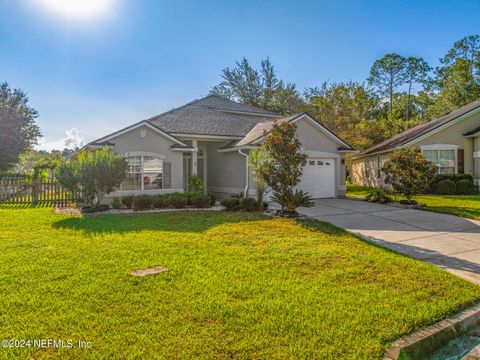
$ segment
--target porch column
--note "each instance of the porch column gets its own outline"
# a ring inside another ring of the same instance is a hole
[[[197,175],[197,159],[198,147],[197,140],[192,140],[192,146],[194,149],[192,153],[192,173],[191,171],[192,176],[195,175]]]

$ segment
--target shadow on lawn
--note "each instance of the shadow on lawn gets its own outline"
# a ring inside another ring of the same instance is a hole
[[[144,231],[162,231],[185,232],[201,232],[222,224],[229,223],[236,223],[244,221],[257,221],[268,220],[268,218],[257,214],[221,212],[206,211],[204,212],[180,212],[149,214],[121,215],[110,215],[79,217],[75,217],[64,219],[54,223],[53,227],[59,229],[70,229],[83,231],[90,234],[107,233],[120,233]]]
[[[55,207],[53,202],[49,203],[33,204],[16,204],[0,203],[0,209],[11,210],[16,210],[42,208],[51,208]]]

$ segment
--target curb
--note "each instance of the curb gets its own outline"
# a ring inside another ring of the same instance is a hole
[[[444,346],[450,341],[473,330],[480,325],[480,303],[467,309],[448,319],[439,322],[435,324],[406,336],[392,343],[387,349],[382,360],[397,360],[422,359],[427,357]]]

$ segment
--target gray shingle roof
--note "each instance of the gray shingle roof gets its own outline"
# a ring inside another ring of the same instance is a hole
[[[231,136],[242,137],[249,132],[250,129],[263,120],[262,118],[254,119],[243,119],[236,116],[219,110],[190,103],[184,106],[148,119],[150,123],[166,132],[173,133],[179,133],[203,135]]]
[[[227,99],[214,95],[210,95],[203,98],[195,100],[186,105],[196,105],[219,110],[235,112],[241,112],[273,116],[280,115],[273,112],[262,109],[251,105],[243,104]]]
[[[414,127],[390,138],[360,153],[358,157],[384,151],[392,150],[399,146],[403,145],[433,130],[450,122],[463,115],[480,107],[480,100],[477,100],[442,116]]]
[[[240,146],[249,144],[261,137],[265,132],[269,132],[272,128],[274,124],[274,121],[267,121],[269,122],[264,122],[256,124],[245,136],[245,137],[238,142],[235,146]],[[303,114],[295,114],[295,115],[288,117],[283,118],[277,120],[280,122],[288,122]]]

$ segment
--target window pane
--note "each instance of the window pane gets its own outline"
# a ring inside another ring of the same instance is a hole
[[[127,173],[126,179],[122,182],[121,187],[122,190],[141,190],[141,181],[140,183],[141,178],[141,174],[139,173]]]
[[[162,188],[163,178],[162,173],[163,175],[163,162],[160,158],[150,157],[145,156],[143,164],[144,174],[143,181],[144,185],[144,189],[157,189]]]
[[[141,157],[130,157],[126,159],[128,164],[127,171],[127,173],[140,173],[141,171]]]
[[[454,174],[455,170],[455,168],[453,167],[440,167],[439,169],[439,173],[442,174]]]
[[[438,151],[436,150],[424,150],[423,152],[423,156],[424,156],[426,160],[436,163],[438,162]]]
[[[454,168],[455,166],[455,155],[454,150],[440,150],[439,153],[439,166],[443,168],[443,167]]]

